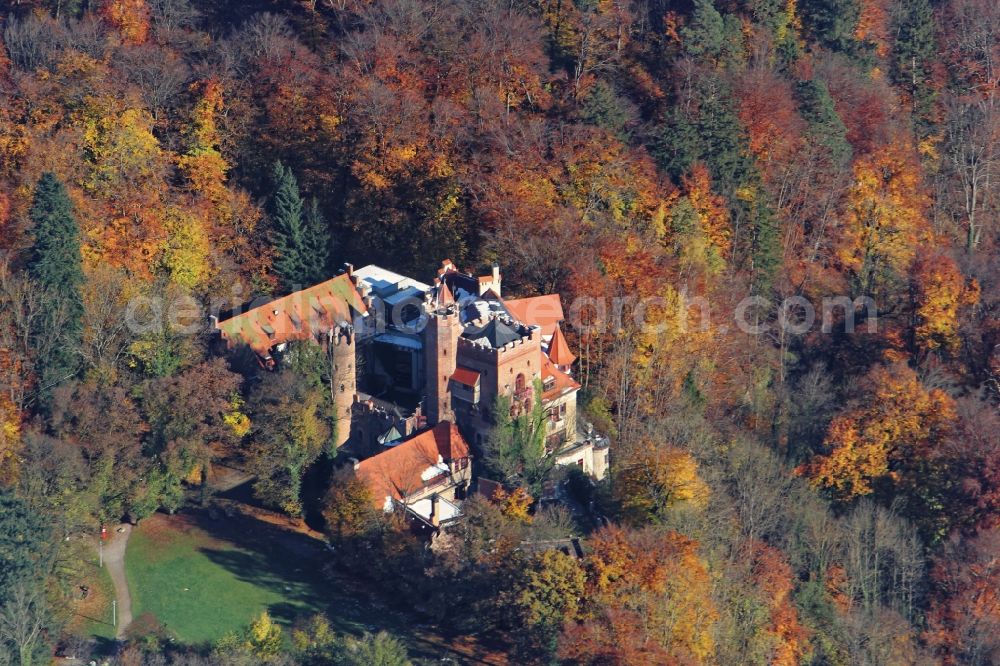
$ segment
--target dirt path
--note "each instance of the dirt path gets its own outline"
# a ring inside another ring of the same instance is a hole
[[[105,544],[103,550],[104,563],[107,568],[115,589],[115,596],[117,603],[117,638],[122,638],[125,631],[132,622],[132,609],[131,597],[125,572],[125,553],[128,540],[132,530],[132,525],[124,524],[110,531],[110,538]]]

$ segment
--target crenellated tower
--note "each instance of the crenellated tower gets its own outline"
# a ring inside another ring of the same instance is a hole
[[[427,417],[429,426],[444,420],[454,421],[450,384],[450,380],[456,369],[457,344],[463,330],[456,303],[437,305],[428,311],[428,321],[424,337],[425,366],[426,371]]]

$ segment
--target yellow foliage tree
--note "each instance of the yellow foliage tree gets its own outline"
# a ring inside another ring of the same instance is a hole
[[[16,478],[18,465],[18,453],[20,448],[21,424],[21,415],[6,393],[0,392],[0,485],[8,484]]]
[[[560,642],[560,656],[576,663],[678,663],[711,664],[715,655],[714,626],[719,616],[712,596],[712,581],[705,564],[699,555],[697,542],[676,532],[630,531],[611,526],[596,533],[590,543],[591,552],[586,561],[588,572],[587,590],[593,619],[568,628]]]
[[[81,197],[76,203],[87,239],[83,251],[90,264],[103,262],[113,266],[123,267],[137,275],[147,275],[164,243],[161,195],[167,189],[164,179],[169,161],[152,131],[153,119],[147,111],[132,108],[119,110],[114,102],[109,102],[112,108],[99,118],[85,121],[83,132],[83,145],[90,169],[82,185],[95,198]]]
[[[854,164],[854,183],[850,191],[839,252],[839,260],[850,273],[860,293],[869,294],[887,279],[905,271],[913,259],[917,247],[931,240],[931,233],[924,215],[928,201],[920,180],[919,169],[903,147],[888,146],[879,151],[861,158]]]
[[[209,276],[211,269],[210,261],[211,253],[211,245],[202,220],[183,209],[171,205],[166,211],[164,218],[164,224],[168,237],[162,255],[162,263],[174,283],[187,289],[195,289],[203,285]]]
[[[698,508],[707,504],[711,490],[698,474],[698,464],[689,452],[672,446],[657,446],[651,442],[645,442],[637,455],[633,455],[618,471],[615,493],[625,515],[636,524],[661,521],[670,509],[680,504]]]
[[[974,305],[979,299],[979,284],[974,280],[966,280],[953,260],[943,255],[931,255],[918,258],[912,272],[912,292],[914,296],[914,341],[919,350],[930,351],[939,349],[947,351],[953,350],[958,344],[958,318],[961,307]]]
[[[217,80],[212,78],[200,84],[194,84],[193,88],[201,88],[201,95],[191,113],[191,120],[186,132],[190,143],[187,152],[178,159],[178,166],[189,180],[193,191],[203,195],[216,204],[224,199],[226,174],[230,167],[218,149],[220,141],[216,118],[223,109],[223,97],[222,84]]]
[[[884,480],[896,484],[908,477],[908,470],[925,460],[954,423],[956,416],[954,400],[939,389],[927,390],[913,371],[904,362],[887,367],[879,366],[868,375],[865,400],[834,417],[824,441],[831,451],[798,468],[799,473],[808,476],[813,485],[830,490],[841,499],[846,500],[873,493],[875,482]]]
[[[495,492],[491,499],[499,505],[504,516],[510,519],[525,523],[531,523],[531,518],[529,511],[533,499],[529,493],[521,487],[509,492],[501,488]]]

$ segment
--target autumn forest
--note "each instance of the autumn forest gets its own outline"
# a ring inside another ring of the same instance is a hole
[[[990,0],[10,0],[0,3],[0,664],[41,664],[79,637],[71,606],[80,555],[71,537],[109,524],[200,510],[213,502],[207,481],[215,466],[234,461],[252,477],[253,501],[276,515],[326,533],[344,573],[413,607],[446,641],[478,640],[486,663],[794,665],[1000,664],[1000,3]],[[610,474],[602,483],[544,468],[587,512],[541,504],[541,478],[512,474],[499,501],[469,500],[451,548],[429,550],[400,523],[362,507],[328,445],[335,427],[322,359],[305,344],[278,373],[262,369],[248,354],[221,349],[208,317],[325,280],[344,265],[375,264],[429,281],[445,257],[472,271],[498,263],[509,295],[560,294],[570,316],[563,330],[575,352],[581,416],[612,440]],[[104,655],[114,664],[424,664],[386,633],[360,646],[333,635],[321,617],[302,617],[195,646],[136,630]],[[586,544],[581,558],[519,546],[571,532]]]

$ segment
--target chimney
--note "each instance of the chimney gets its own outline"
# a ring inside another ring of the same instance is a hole
[[[502,296],[501,291],[501,277],[499,264],[495,262],[492,265],[492,276],[493,288],[496,293],[498,297]]]
[[[439,502],[438,495],[434,493],[431,498],[430,522],[435,527],[440,527],[440,521]]]

